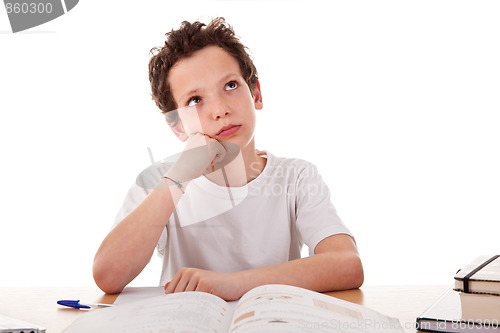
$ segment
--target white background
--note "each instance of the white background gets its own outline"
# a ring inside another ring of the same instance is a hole
[[[452,284],[455,271],[479,254],[499,253],[500,143],[500,3],[496,1],[342,1],[329,3],[311,1],[112,1],[82,1],[71,11],[56,20],[21,33],[11,34],[6,12],[0,9],[0,286],[93,285],[91,269],[94,254],[109,229],[126,192],[138,173],[150,163],[147,147],[151,147],[156,160],[180,151],[182,146],[169,131],[150,96],[147,68],[150,48],[163,44],[164,34],[184,20],[224,16],[251,50],[260,75],[265,110],[259,111],[256,138],[257,147],[281,156],[304,158],[316,164],[330,188],[339,214],[355,235],[364,264],[366,284]],[[160,274],[156,259],[132,285],[156,285]]]

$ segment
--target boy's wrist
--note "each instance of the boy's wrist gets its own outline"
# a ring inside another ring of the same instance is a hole
[[[233,273],[236,280],[241,282],[240,286],[242,290],[242,295],[254,288],[261,285],[265,284],[267,283],[262,283],[261,278],[261,276],[259,276],[260,271],[259,273],[258,269],[251,269],[247,270],[239,271]]]
[[[172,166],[163,176],[164,177],[168,177],[182,184],[188,183],[192,180],[200,176],[198,175],[197,175],[193,172],[190,171],[188,167],[182,165],[177,163]]]
[[[168,182],[171,182],[168,184],[175,184],[180,191],[184,194],[185,190],[185,188],[183,184],[179,181],[176,180],[172,178],[167,176],[163,176],[162,179],[164,179]]]
[[[160,178],[156,189],[167,189],[171,192],[172,196],[178,199],[183,195],[187,187],[191,180],[185,181],[187,180],[181,181],[182,178],[178,178],[170,172],[168,172]]]
[[[188,179],[180,177],[175,174],[168,172],[162,176],[161,179],[161,183],[165,184],[170,187],[174,187],[179,189],[183,194],[185,190],[188,185],[191,181],[191,179]]]

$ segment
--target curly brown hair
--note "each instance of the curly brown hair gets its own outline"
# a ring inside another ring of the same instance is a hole
[[[168,75],[171,68],[180,60],[189,57],[195,52],[207,46],[212,45],[218,46],[233,56],[239,65],[241,73],[251,91],[256,87],[258,77],[256,68],[246,48],[235,34],[233,29],[221,16],[214,19],[207,25],[198,21],[191,23],[187,21],[182,22],[180,28],[166,33],[166,40],[164,46],[151,49],[151,58],[149,62],[149,76],[152,92],[152,97],[162,113],[166,114],[168,122],[170,126],[174,126],[178,123],[177,105],[173,98],[168,81]]]

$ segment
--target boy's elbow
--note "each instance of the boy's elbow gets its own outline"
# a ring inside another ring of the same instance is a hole
[[[113,294],[120,293],[123,289],[125,287],[120,284],[117,278],[117,275],[112,273],[108,268],[100,264],[98,260],[94,260],[93,269],[93,277],[96,284],[104,293],[109,294]]]
[[[364,272],[361,260],[358,254],[352,258],[351,259],[351,275],[350,273],[352,289],[360,288],[363,285],[364,281]]]

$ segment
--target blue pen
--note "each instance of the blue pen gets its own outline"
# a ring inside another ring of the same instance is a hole
[[[115,305],[109,304],[103,304],[99,303],[95,304],[84,304],[80,303],[80,300],[61,300],[57,301],[57,304],[77,309],[90,309],[93,307],[110,307]]]

